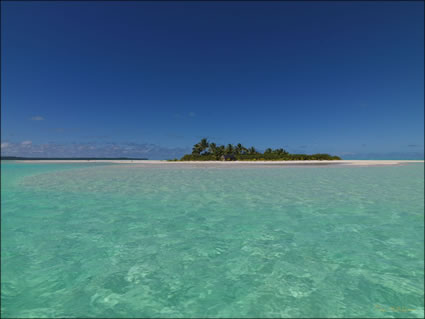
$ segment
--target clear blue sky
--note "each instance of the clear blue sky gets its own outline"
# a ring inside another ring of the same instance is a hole
[[[292,152],[327,152],[347,158],[423,157],[424,147],[424,2],[418,2],[193,2],[17,2],[2,2],[1,28],[2,34],[2,70],[1,125],[2,155],[75,156],[131,156],[155,158],[168,158],[180,155],[205,135],[220,144],[237,142],[262,149],[269,147],[283,147]]]

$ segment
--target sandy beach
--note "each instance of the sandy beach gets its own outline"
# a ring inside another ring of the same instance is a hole
[[[174,165],[184,165],[188,164],[195,165],[202,165],[206,166],[211,165],[251,165],[255,166],[260,165],[283,165],[287,166],[296,165],[321,165],[325,166],[330,165],[368,166],[385,166],[389,165],[391,166],[408,164],[413,163],[424,163],[424,160],[308,160],[302,161],[298,160],[294,161],[189,161],[185,162],[181,161],[151,160],[17,160],[13,162],[28,163],[104,163],[127,164],[150,164],[155,165],[159,164]]]

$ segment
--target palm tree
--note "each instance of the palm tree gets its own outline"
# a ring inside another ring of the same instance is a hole
[[[251,155],[253,155],[257,153],[256,149],[254,147],[250,147],[248,150],[248,153]]]
[[[276,149],[272,152],[275,154],[280,155],[282,153],[283,149]]]
[[[208,149],[209,145],[208,141],[206,138],[202,138],[200,142],[194,145],[192,149],[192,154],[195,155],[199,155],[203,152]]]
[[[223,156],[221,155],[225,154],[225,147],[224,145],[220,145],[218,148],[217,153],[218,156]]]
[[[209,143],[209,152],[214,155],[217,155],[217,147],[216,143]]]
[[[225,149],[225,153],[228,154],[233,154],[234,152],[234,148],[232,144],[228,144],[226,148]]]
[[[278,159],[293,160],[322,159],[341,159],[337,156],[332,156],[328,154],[314,154],[310,155],[302,154],[291,154],[282,148],[276,149],[267,148],[263,154],[255,149],[255,147],[245,148],[240,142],[235,146],[228,144],[227,146],[221,145],[219,146],[215,143],[209,143],[207,138],[203,138],[200,142],[194,145],[192,149],[192,155],[187,154],[183,156],[181,160],[196,160],[200,158],[206,160],[220,159],[222,155],[232,155],[233,159],[248,159],[252,160],[265,159]],[[251,155],[249,156],[237,156],[239,155]]]
[[[280,148],[275,150],[274,149],[274,153],[278,155],[286,155],[289,153],[287,152],[282,148]]]
[[[199,143],[200,149],[201,147],[201,152],[205,150],[209,147],[209,144],[207,138],[203,138]]]
[[[241,154],[243,153],[244,149],[244,148],[241,143],[238,143],[236,146],[235,150],[236,154],[240,155]]]
[[[199,143],[198,143],[194,145],[192,149],[192,154],[195,155],[201,155],[199,154],[203,151],[202,150]]]

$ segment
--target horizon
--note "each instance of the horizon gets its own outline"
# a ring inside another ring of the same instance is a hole
[[[173,159],[189,152],[203,136],[218,144],[239,143],[263,150],[268,147],[285,149],[291,153],[327,153],[347,159],[424,159],[424,2],[418,2],[176,2],[21,2],[1,1],[1,19],[2,35],[1,155],[24,157],[122,157],[158,159]]]

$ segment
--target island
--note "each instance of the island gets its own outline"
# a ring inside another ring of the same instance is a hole
[[[309,154],[291,154],[282,148],[277,149],[267,148],[263,153],[258,151],[255,147],[246,148],[240,142],[236,145],[229,144],[226,146],[217,144],[213,142],[209,142],[207,138],[203,138],[200,142],[194,145],[192,149],[192,153],[184,155],[180,160],[176,159],[170,161],[215,161],[219,160],[224,161],[275,161],[308,160],[341,160],[340,157],[322,153],[307,155]]]

